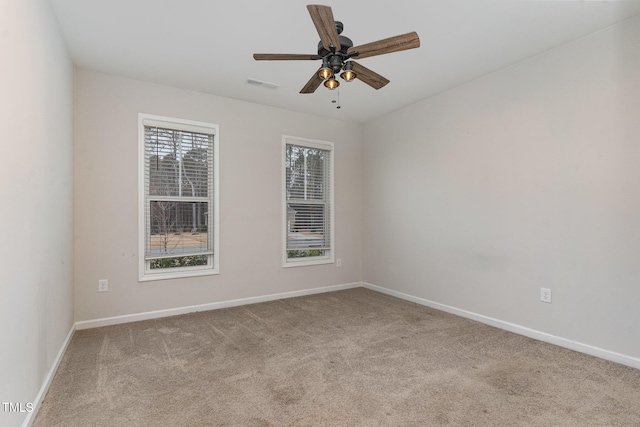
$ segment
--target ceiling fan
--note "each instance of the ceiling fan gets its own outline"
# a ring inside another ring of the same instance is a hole
[[[334,20],[331,7],[322,5],[306,5],[320,38],[316,54],[263,54],[257,53],[253,55],[255,60],[322,60],[322,66],[311,78],[299,93],[313,93],[324,81],[324,86],[330,89],[336,89],[340,84],[336,77],[339,73],[341,78],[347,82],[358,79],[377,90],[388,84],[389,80],[369,69],[352,60],[352,58],[363,58],[420,47],[420,41],[416,31],[353,47],[353,42],[348,38],[341,35],[343,28],[343,23]]]

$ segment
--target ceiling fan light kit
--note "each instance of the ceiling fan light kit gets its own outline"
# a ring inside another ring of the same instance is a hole
[[[341,83],[334,77],[338,75],[346,82],[352,81],[356,78],[377,90],[388,84],[389,80],[354,61],[350,58],[363,58],[420,47],[420,41],[417,33],[413,32],[354,47],[350,39],[341,35],[344,27],[342,22],[334,20],[331,7],[320,5],[306,5],[320,38],[316,55],[298,54],[253,54],[255,60],[322,60],[322,65],[299,93],[314,93],[321,83],[330,90],[337,88]]]
[[[331,90],[335,89],[336,88],[340,85],[339,81],[336,80],[335,77],[332,77],[324,81],[324,86]]]
[[[343,68],[344,71],[340,74],[340,77],[346,81],[349,82],[353,80],[357,77],[357,75],[353,70],[353,64],[349,61],[347,62],[346,62]]]
[[[318,72],[318,76],[324,80],[326,80],[334,76],[334,72],[330,66],[329,65],[329,61],[327,57],[323,58],[323,63],[322,67]]]

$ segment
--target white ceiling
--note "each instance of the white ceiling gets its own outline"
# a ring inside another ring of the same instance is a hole
[[[51,0],[73,61],[79,67],[321,116],[356,122],[364,122],[582,37],[640,13],[640,0],[627,1],[415,0],[374,1],[357,0],[321,3],[332,6],[334,18],[344,23],[344,34],[357,45],[416,30],[421,40],[421,48],[361,59],[360,63],[392,81],[378,92],[359,81],[341,84],[339,90],[331,91],[321,86],[314,94],[298,94],[319,66],[319,61],[253,61],[252,53],[294,53],[315,54],[319,37],[306,9],[308,1],[292,0],[251,1],[189,0]],[[246,83],[249,78],[277,84],[278,89],[270,89]],[[340,110],[332,102],[340,95]]]

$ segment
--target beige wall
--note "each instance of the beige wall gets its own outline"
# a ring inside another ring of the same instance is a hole
[[[640,21],[639,17],[401,110],[366,125],[364,133],[364,281],[396,291],[632,357],[640,356]],[[553,304],[539,302],[540,287],[552,288]]]
[[[358,282],[361,278],[361,126],[194,92],[78,69],[76,76],[75,163],[75,298],[76,320],[81,321],[246,298]],[[220,275],[138,283],[138,230],[137,119],[140,112],[220,124]],[[335,197],[336,257],[342,259],[342,268],[334,264],[283,269],[281,256],[282,236],[281,146],[283,134],[335,142]],[[98,279],[109,279],[109,292],[97,293]]]
[[[72,279],[73,253],[72,225],[73,219],[73,69],[64,46],[49,2],[40,0],[3,0],[0,9],[0,117],[2,165],[0,171],[0,218],[2,242],[0,246],[0,324],[3,330],[0,348],[0,402],[33,403],[73,324]],[[0,408],[0,426],[22,425],[27,413],[10,413]]]

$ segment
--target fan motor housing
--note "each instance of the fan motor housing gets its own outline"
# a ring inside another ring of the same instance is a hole
[[[347,50],[353,46],[352,40],[345,36],[339,35],[339,38],[341,47],[340,51],[335,52],[337,53],[339,52],[347,56]],[[328,54],[333,53],[326,49],[325,49],[321,41],[318,44],[318,55],[322,57],[326,56]]]

